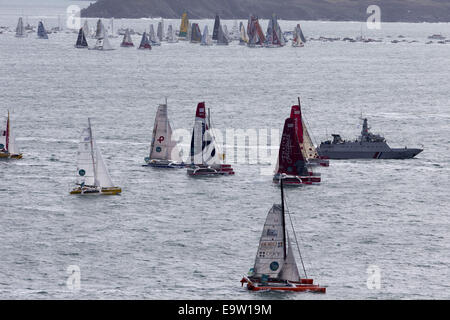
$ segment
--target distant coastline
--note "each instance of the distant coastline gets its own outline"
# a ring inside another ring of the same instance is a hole
[[[226,19],[247,19],[250,13],[256,14],[261,18],[268,18],[275,12],[280,19],[289,20],[349,21],[365,21],[369,15],[366,11],[370,5],[375,4],[381,8],[381,20],[385,22],[450,22],[450,1],[444,2],[440,0],[360,0],[356,1],[336,0],[331,3],[327,0],[284,0],[282,5],[272,0],[188,0],[184,1],[174,0],[96,0],[83,0],[92,3],[81,12],[82,17],[117,18],[141,18],[158,17],[175,19],[180,17],[183,11],[187,10],[190,18],[195,19],[212,19],[217,14]]]

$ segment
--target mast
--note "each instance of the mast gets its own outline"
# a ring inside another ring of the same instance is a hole
[[[283,178],[283,174],[280,179],[281,195],[281,200],[282,218],[283,237],[283,259],[285,260],[287,255],[286,252],[286,235],[285,216],[284,197]]]
[[[88,118],[88,122],[89,126],[88,125],[89,131],[90,140],[91,150],[91,155],[93,168],[94,178],[94,183],[97,183],[97,174],[96,170],[94,154],[93,139],[92,131],[91,126],[90,118]]]

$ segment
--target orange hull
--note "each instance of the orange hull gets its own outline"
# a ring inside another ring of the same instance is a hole
[[[243,277],[241,281],[242,286],[247,282],[247,289],[251,291],[282,291],[303,292],[307,292],[326,293],[326,288],[318,285],[313,285],[313,279],[300,279],[300,281],[286,282],[269,281],[264,284],[257,284],[253,282],[247,277]]]

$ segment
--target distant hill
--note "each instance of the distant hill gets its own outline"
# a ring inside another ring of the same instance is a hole
[[[369,5],[375,4],[380,6],[382,21],[389,22],[450,22],[450,0],[99,0],[81,11],[82,17],[125,18],[159,17],[168,18],[179,18],[184,10],[188,11],[190,18],[198,19],[205,18],[213,18],[216,13],[225,19],[245,19],[251,13],[255,14],[262,18],[268,18],[275,12],[279,18],[287,20],[321,20],[344,21],[365,21],[367,16],[366,10]]]

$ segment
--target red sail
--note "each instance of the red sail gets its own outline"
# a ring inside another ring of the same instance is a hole
[[[307,170],[305,166],[305,160],[303,157],[298,140],[295,127],[295,121],[291,118],[286,118],[279,151],[279,163],[278,174],[284,174],[298,176],[308,174]]]
[[[205,103],[203,102],[199,102],[197,108],[196,113],[196,117],[199,118],[205,119],[206,117]]]
[[[303,131],[302,118],[301,109],[299,105],[293,105],[291,109],[291,113],[290,118],[294,120],[295,126],[296,131],[298,140],[300,144],[303,144]]]

